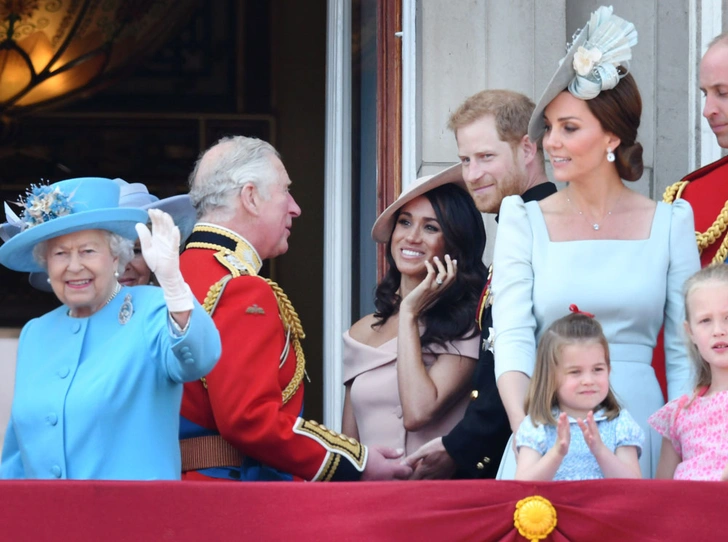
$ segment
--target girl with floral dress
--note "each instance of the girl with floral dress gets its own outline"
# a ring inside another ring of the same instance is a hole
[[[573,304],[570,308],[574,313],[557,320],[545,331],[539,343],[535,371],[531,380],[525,407],[527,414],[516,434],[518,453],[515,479],[520,480],[578,480],[608,478],[640,478],[639,456],[644,440],[644,433],[638,424],[618,403],[609,385],[610,363],[608,344],[600,325],[591,314],[581,312]]]
[[[704,268],[686,281],[684,289],[686,313],[685,330],[689,340],[689,352],[695,368],[696,384],[694,392],[671,401],[650,417],[648,422],[663,436],[663,440],[656,478],[691,480],[728,480],[728,266],[720,264]]]

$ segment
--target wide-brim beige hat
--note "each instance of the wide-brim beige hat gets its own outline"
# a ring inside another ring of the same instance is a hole
[[[384,244],[388,242],[394,228],[395,215],[399,209],[414,199],[437,187],[452,183],[460,186],[461,188],[466,189],[466,185],[462,176],[462,166],[458,163],[434,175],[426,176],[419,178],[413,183],[390,205],[381,214],[376,220],[372,229],[372,237],[376,242]]]

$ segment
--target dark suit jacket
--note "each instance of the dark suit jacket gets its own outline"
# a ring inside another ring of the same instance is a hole
[[[490,332],[493,326],[492,317],[492,308],[485,294],[480,302],[485,304],[485,308],[479,310],[482,341],[479,358],[474,375],[470,402],[464,417],[450,433],[442,438],[444,446],[457,465],[456,478],[495,478],[506,445],[511,433],[508,419],[496,385],[494,367],[494,357],[489,347]],[[540,200],[556,192],[555,184],[549,182],[538,185],[525,192],[522,196],[524,201]],[[490,283],[490,277],[486,289],[486,293]]]

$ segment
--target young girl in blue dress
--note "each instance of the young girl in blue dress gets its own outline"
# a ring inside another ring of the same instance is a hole
[[[538,346],[535,370],[531,380],[525,407],[527,414],[516,433],[517,461],[516,480],[578,480],[608,478],[640,478],[639,458],[645,434],[629,413],[621,408],[610,387],[609,381],[610,367],[609,348],[601,326],[590,314],[580,312],[573,304],[570,308],[573,313],[556,320],[544,333]]]

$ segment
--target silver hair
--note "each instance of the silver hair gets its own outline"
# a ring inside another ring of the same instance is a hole
[[[118,258],[118,263],[116,271],[120,274],[124,272],[126,265],[134,258],[134,241],[121,236],[121,235],[105,230],[101,230],[106,236],[112,257]],[[47,251],[49,239],[36,244],[33,250],[33,259],[47,271]]]
[[[278,176],[271,158],[280,156],[273,146],[266,142],[256,138],[240,136],[229,136],[221,139],[210,149],[204,152],[197,161],[189,179],[191,201],[197,212],[197,219],[214,214],[218,219],[229,219],[232,215],[231,192],[241,188],[248,183],[253,183],[265,199],[270,198],[269,187],[276,181]],[[206,166],[202,171],[200,167],[207,153],[222,144],[227,144],[227,148],[215,158],[214,163]]]

